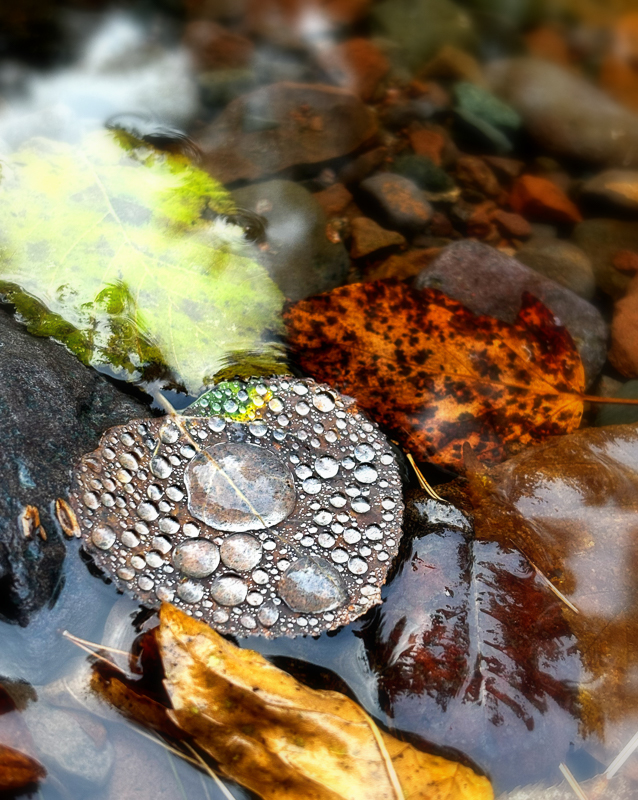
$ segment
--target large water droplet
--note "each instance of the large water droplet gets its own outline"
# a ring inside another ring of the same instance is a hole
[[[152,502],[143,501],[137,506],[136,511],[137,515],[144,521],[154,521],[159,515],[158,510]]]
[[[210,594],[219,604],[226,606],[232,606],[240,604],[245,600],[247,593],[247,585],[239,578],[235,576],[220,576],[215,579],[211,585]]]
[[[177,589],[177,594],[180,599],[187,603],[197,603],[202,599],[204,591],[203,586],[193,581],[187,580],[180,584]]]
[[[345,603],[348,598],[341,576],[325,559],[312,559],[308,557],[302,557],[293,563],[279,581],[278,588],[278,593],[290,608],[294,611],[302,613],[318,613],[327,611],[337,608]]]
[[[355,447],[354,451],[354,455],[357,461],[364,463],[370,462],[374,460],[375,456],[375,451],[370,445],[366,444],[360,444]]]
[[[210,447],[198,454],[190,463],[185,472],[185,480],[188,493],[188,506],[191,514],[217,530],[240,532],[274,526],[288,517],[295,508],[296,494],[291,473],[277,453],[256,445],[244,443],[227,442]]]
[[[322,526],[326,526],[330,524],[333,520],[333,516],[330,512],[325,509],[321,509],[314,515],[313,521],[318,525]]]
[[[150,470],[155,476],[161,479],[167,479],[171,474],[173,469],[168,460],[161,456],[154,456],[150,462]]]
[[[334,410],[335,404],[333,397],[328,392],[322,392],[317,394],[313,398],[313,405],[320,411],[325,413]]]
[[[120,537],[121,542],[128,548],[132,548],[136,547],[140,544],[140,540],[138,536],[132,531],[127,530],[122,533]]]
[[[327,479],[334,477],[337,473],[339,469],[339,464],[332,456],[323,456],[315,459],[315,470],[320,477]]]
[[[109,525],[99,525],[93,529],[91,536],[91,540],[94,545],[100,549],[107,550],[112,547],[116,540],[116,533]]]
[[[167,444],[171,444],[177,441],[179,437],[179,430],[173,421],[169,421],[163,425],[159,432],[159,435],[162,442]]]
[[[243,571],[253,569],[260,561],[262,557],[262,547],[259,541],[254,537],[248,534],[235,534],[224,540],[220,548],[220,553],[223,563],[228,567],[239,571]]]
[[[308,494],[313,495],[317,494],[321,491],[322,485],[320,480],[314,477],[310,477],[303,481],[302,487],[304,491]]]
[[[265,627],[271,627],[279,620],[279,611],[275,605],[271,603],[267,603],[262,607],[258,613],[259,622]]]
[[[121,466],[128,470],[135,471],[139,469],[139,464],[136,458],[133,454],[129,453],[123,453],[119,455],[118,460]]]
[[[377,471],[370,465],[364,463],[355,469],[354,474],[357,481],[364,484],[371,484],[375,482],[377,478]]]
[[[357,513],[367,513],[370,509],[370,504],[364,497],[358,497],[352,501],[351,504],[352,509]]]
[[[356,575],[361,575],[366,573],[368,568],[367,562],[363,559],[355,556],[350,559],[348,563],[348,567],[349,571]]]
[[[218,567],[220,560],[219,549],[214,543],[206,539],[199,538],[183,542],[175,548],[173,555],[173,563],[182,573],[191,577],[202,578],[211,574]]]

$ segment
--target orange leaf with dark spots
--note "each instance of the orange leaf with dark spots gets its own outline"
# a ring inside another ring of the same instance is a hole
[[[0,744],[0,791],[15,791],[34,783],[46,775],[44,768],[32,758],[13,748]]]
[[[496,462],[553,435],[568,433],[578,427],[583,409],[584,369],[574,344],[566,329],[557,325],[551,312],[531,295],[525,295],[520,313],[513,325],[474,313],[434,288],[418,292],[400,281],[390,280],[342,287],[289,306],[285,315],[290,346],[299,364],[309,374],[351,396],[393,434],[406,450],[444,466],[462,469],[462,445],[468,441],[481,461]]]

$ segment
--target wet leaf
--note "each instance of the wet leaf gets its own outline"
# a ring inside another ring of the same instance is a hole
[[[579,611],[575,613],[564,604],[562,613],[576,637],[585,672],[580,692],[585,732],[600,734],[612,749],[621,746],[638,726],[638,693],[635,676],[638,665],[638,596],[636,577],[638,562],[638,424],[586,429],[548,442],[488,471],[473,471],[470,486],[478,536],[512,543],[525,553]]]
[[[261,266],[250,259],[252,251],[240,238],[240,229],[227,225],[223,217],[237,211],[225,189],[207,174],[192,166],[185,156],[160,153],[123,134],[105,130],[87,136],[80,147],[42,139],[32,139],[3,164],[0,188],[0,290],[14,303],[34,334],[52,336],[65,344],[86,363],[111,366],[135,379],[148,365],[164,366],[194,395],[226,364],[227,355],[250,351],[267,351],[271,371],[281,371],[281,361],[270,334],[278,329],[282,295]]]
[[[310,690],[253,651],[239,649],[205,625],[166,603],[160,610],[159,644],[166,673],[165,683],[173,708],[169,716],[217,761],[223,773],[269,800],[401,800],[401,795],[408,800],[490,800],[493,796],[489,782],[464,766],[419,751],[378,730],[369,717],[350,699],[335,692]]]
[[[387,281],[350,285],[294,304],[286,313],[289,342],[304,371],[350,395],[380,423],[392,431],[408,451],[446,466],[462,468],[462,444],[468,440],[481,461],[498,461],[524,447],[577,428],[582,416],[584,380],[582,364],[568,331],[556,325],[552,314],[538,301],[527,295],[516,322],[511,325],[486,316],[477,316],[433,288],[418,293],[399,281]]]
[[[510,788],[555,773],[578,734],[579,709],[577,683],[581,674],[581,665],[567,621],[563,618],[561,601],[543,583],[525,557],[513,547],[475,539],[468,519],[458,509],[417,493],[406,504],[406,532],[413,539],[400,568],[383,593],[385,602],[367,619],[362,632],[371,666],[377,676],[380,703],[396,727],[441,746],[455,747],[479,764],[490,764],[490,776],[498,789]]]
[[[38,781],[46,776],[46,772],[40,764],[30,757],[6,745],[0,744],[0,791],[16,791]]]
[[[252,634],[292,636],[334,628],[347,623],[380,601],[380,589],[400,542],[403,498],[398,468],[387,439],[359,411],[350,398],[342,398],[324,385],[288,377],[257,381],[223,383],[200,398],[184,415],[132,422],[106,431],[96,451],[85,456],[76,470],[70,498],[76,529],[95,561],[121,588],[152,607],[168,601],[203,618],[217,629],[240,636]]]

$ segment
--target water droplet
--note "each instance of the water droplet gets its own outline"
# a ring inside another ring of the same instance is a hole
[[[174,598],[174,591],[168,587],[164,586],[158,586],[155,593],[158,599],[162,602],[172,602]]]
[[[136,534],[131,531],[124,531],[121,535],[120,540],[125,547],[132,548],[137,547],[140,543],[140,539]]]
[[[336,442],[338,437],[336,432],[334,430],[330,430],[325,433],[325,438],[327,442],[332,443]]]
[[[300,544],[305,547],[311,547],[314,543],[314,539],[309,536],[305,536],[301,539]]]
[[[366,528],[365,533],[366,538],[373,541],[380,541],[383,537],[383,532],[377,525],[372,525]]]
[[[268,551],[272,551],[275,550],[277,545],[275,541],[271,539],[267,539],[263,544],[264,549]]]
[[[108,493],[103,493],[100,498],[100,501],[102,505],[109,508],[115,506],[115,499],[112,494]]]
[[[296,394],[300,396],[304,396],[308,393],[308,389],[306,385],[302,383],[297,383],[292,386],[292,391]]]
[[[271,603],[267,603],[262,607],[258,613],[258,621],[265,627],[271,627],[279,620],[279,610]]]
[[[368,546],[364,545],[359,548],[359,554],[364,557],[367,557],[371,555],[372,551]]]
[[[331,535],[326,533],[323,533],[318,536],[317,540],[319,545],[324,548],[329,548],[333,546],[335,542],[335,538]]]
[[[337,473],[339,469],[339,465],[337,461],[330,456],[323,456],[315,459],[315,470],[320,477],[327,479],[334,477]]]
[[[304,480],[312,476],[312,469],[308,465],[304,464],[299,464],[295,469],[295,473],[300,480]]]
[[[192,458],[196,455],[197,451],[192,445],[188,444],[180,447],[180,453],[184,458],[188,459]]]
[[[246,614],[240,617],[240,624],[249,630],[256,628],[257,624],[255,618],[250,615]]]
[[[332,560],[336,563],[340,564],[344,563],[348,561],[349,555],[345,550],[340,548],[336,548],[331,554]]]
[[[258,592],[249,592],[247,596],[246,600],[248,604],[254,607],[258,607],[262,604],[264,599],[262,595]]]
[[[267,573],[263,570],[256,570],[252,575],[253,581],[259,585],[266,585],[269,581],[269,577]]]
[[[147,501],[143,501],[137,506],[136,511],[137,515],[143,520],[147,522],[154,521],[159,515],[158,510],[153,503]]]
[[[214,572],[220,561],[219,548],[210,540],[199,538],[183,542],[176,547],[173,554],[173,563],[182,573],[191,577],[200,578],[206,577]]]
[[[203,587],[199,584],[190,580],[186,580],[177,587],[177,596],[186,603],[192,604],[197,603],[202,599],[204,591]]]
[[[145,560],[139,555],[135,555],[131,557],[130,564],[137,570],[141,570],[145,568],[146,564]]]
[[[256,437],[260,438],[266,435],[268,430],[267,426],[264,422],[260,421],[256,421],[250,423],[248,427],[251,434]]]
[[[127,469],[121,469],[116,472],[115,476],[118,481],[123,484],[128,484],[132,479],[132,475]]]
[[[178,428],[173,421],[169,421],[160,428],[159,435],[161,441],[166,444],[172,444],[178,440],[180,433]]]
[[[143,522],[137,522],[133,525],[134,529],[139,535],[144,536],[149,534],[149,529],[147,525]]]
[[[281,413],[284,409],[284,404],[280,398],[274,397],[269,401],[268,406],[273,412],[277,414]]]
[[[301,613],[317,613],[337,608],[347,602],[348,597],[341,576],[325,559],[312,559],[308,557],[302,557],[293,563],[279,581],[278,592],[281,597],[292,610]]]
[[[116,533],[109,525],[99,525],[93,529],[91,536],[91,540],[94,545],[100,549],[107,550],[112,547],[116,540]]]
[[[343,508],[346,504],[347,500],[342,494],[337,494],[329,499],[331,505],[336,508]]]
[[[382,499],[382,507],[387,510],[391,510],[395,508],[396,504],[395,500],[389,497],[385,497],[387,498]]]
[[[116,455],[116,452],[112,449],[108,447],[104,447],[103,452],[104,458],[110,461],[115,459]]]
[[[353,469],[356,463],[353,459],[349,457],[345,457],[342,462],[342,467],[343,465],[344,469],[349,470]]]
[[[175,534],[180,528],[180,523],[175,519],[171,517],[164,517],[159,521],[158,525],[159,529],[162,533],[169,534]]]
[[[247,593],[247,586],[241,579],[235,576],[219,576],[211,583],[210,593],[214,600],[220,604],[226,606],[234,606],[240,604],[245,600]]]
[[[186,536],[193,538],[198,537],[200,532],[198,526],[191,522],[188,522],[183,525],[183,531]]]
[[[302,487],[305,492],[310,495],[314,495],[319,493],[321,491],[322,485],[320,480],[314,477],[310,477],[303,481]]]
[[[355,556],[351,558],[348,562],[348,567],[349,571],[356,575],[361,575],[366,573],[368,569],[367,562],[363,559]]]
[[[159,552],[155,551],[151,551],[145,555],[145,559],[148,566],[152,568],[158,568],[164,564],[164,560]]]
[[[332,411],[335,407],[333,396],[326,392],[320,392],[313,397],[313,405],[320,411],[326,413]]]
[[[313,518],[313,521],[318,525],[323,526],[327,526],[332,522],[333,516],[330,512],[325,509],[320,509]]]
[[[135,444],[135,440],[133,436],[128,432],[124,432],[120,437],[120,441],[127,447],[131,447]]]
[[[220,433],[226,427],[226,423],[224,419],[219,417],[213,417],[208,420],[208,426],[213,432]]]
[[[361,540],[361,533],[353,528],[349,528],[344,531],[343,538],[346,543],[350,544],[354,544]]]
[[[131,581],[135,576],[135,572],[130,568],[126,567],[122,567],[117,570],[116,575],[122,580],[127,581]]]
[[[364,497],[358,497],[352,501],[351,504],[352,509],[357,513],[365,513],[370,510],[370,506],[368,502]]]
[[[238,405],[234,398],[229,398],[224,401],[223,406],[225,412],[231,414],[237,412],[239,406]]]
[[[383,562],[389,559],[389,555],[388,553],[384,551],[380,551],[377,555],[378,560],[382,562]]]
[[[389,465],[393,463],[394,459],[392,455],[387,453],[382,455],[381,454],[380,460],[383,465]]]
[[[171,543],[169,539],[163,536],[157,536],[152,539],[151,544],[153,548],[157,550],[164,555],[170,552],[171,548]]]
[[[296,494],[292,476],[287,466],[277,453],[256,445],[244,443],[228,442],[210,447],[197,455],[190,463],[185,472],[185,480],[188,494],[188,506],[192,515],[214,528],[225,531],[242,531],[263,529],[280,523],[293,512],[296,502]]]
[[[375,482],[378,475],[376,470],[368,464],[362,464],[358,467],[357,467],[354,473],[355,478],[361,483],[366,484],[371,484]]]
[[[222,609],[218,609],[213,613],[212,618],[214,623],[219,624],[223,624],[229,621],[229,613]]]
[[[220,548],[220,553],[223,563],[228,567],[240,571],[244,571],[252,569],[259,563],[262,557],[262,547],[259,541],[254,537],[248,534],[236,534],[225,539]]]
[[[150,470],[152,474],[161,479],[166,479],[171,475],[173,468],[167,459],[161,456],[154,456],[150,462]]]
[[[86,492],[83,496],[83,502],[88,509],[96,510],[99,506],[99,502],[98,498],[96,494],[92,492]]]
[[[169,499],[175,502],[178,502],[182,500],[184,496],[184,492],[177,486],[169,486],[166,490],[166,494]]]
[[[295,407],[295,411],[301,416],[305,416],[310,412],[310,407],[305,401],[299,401]]]
[[[155,501],[159,501],[163,494],[163,489],[159,485],[155,484],[151,484],[147,489],[147,495],[150,500]]]
[[[363,443],[356,446],[354,450],[354,455],[358,462],[367,463],[373,461],[375,457],[375,452],[373,448],[367,444]]]

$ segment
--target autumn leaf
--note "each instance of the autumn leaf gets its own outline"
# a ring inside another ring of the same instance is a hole
[[[16,791],[38,781],[46,776],[46,772],[40,764],[25,754],[0,743],[0,791]]]
[[[456,748],[479,764],[490,764],[490,776],[497,788],[510,788],[558,773],[558,763],[566,757],[571,743],[577,740],[580,714],[577,683],[582,663],[573,648],[575,640],[562,613],[563,604],[539,577],[528,560],[511,545],[475,539],[469,519],[456,508],[417,491],[407,499],[405,525],[409,547],[393,579],[383,590],[384,603],[367,617],[359,634],[365,641],[370,667],[376,677],[381,706],[397,727],[438,745]],[[465,500],[459,490],[457,499]]]
[[[556,325],[553,316],[538,300],[526,295],[517,320],[511,325],[487,316],[476,315],[435,289],[418,292],[401,282],[390,280],[346,286],[292,305],[285,314],[290,346],[301,367],[309,374],[350,395],[381,424],[394,433],[404,447],[419,457],[458,469],[462,468],[462,446],[467,440],[481,461],[498,461],[528,445],[536,444],[553,435],[568,433],[579,425],[583,409],[584,370],[568,331]]]
[[[203,623],[166,604],[161,607],[158,641],[166,675],[165,684],[173,707],[168,716],[218,762],[223,773],[268,800],[476,800],[490,800],[493,796],[489,782],[463,766],[420,751],[378,730],[373,721],[351,700],[340,693],[307,689],[290,676],[268,663],[258,652],[237,648]]]
[[[192,166],[184,156],[163,154],[123,134],[105,130],[88,135],[80,146],[34,138],[3,163],[0,195],[0,290],[16,307],[34,334],[51,336],[64,343],[86,363],[111,366],[128,377],[139,378],[149,365],[169,368],[174,379],[195,395],[226,363],[227,359],[247,351],[267,354],[271,372],[282,371],[282,361],[272,337],[279,327],[282,295],[263,268],[251,259],[252,249],[240,239],[240,228],[227,225],[218,215],[231,215],[237,211],[226,190],[207,174]]]

